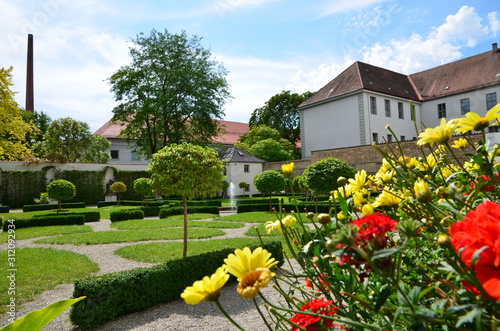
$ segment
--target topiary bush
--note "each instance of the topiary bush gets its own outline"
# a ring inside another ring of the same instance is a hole
[[[84,216],[85,222],[96,222],[100,221],[100,215],[99,211],[83,211],[79,212],[71,212],[63,215],[80,215]],[[42,218],[52,216],[56,216],[61,215],[63,214],[52,213],[48,213],[46,214],[36,215],[31,218]]]
[[[47,186],[47,192],[50,198],[58,201],[58,205],[57,210],[60,211],[61,207],[61,200],[71,200],[75,196],[76,192],[76,188],[74,184],[66,180],[62,179],[58,179],[49,183]]]
[[[58,225],[83,225],[85,222],[85,216],[76,214],[54,214],[49,216],[41,215],[35,217],[27,219],[15,219],[14,222],[16,229],[31,227],[51,226]],[[3,222],[3,231],[7,231],[8,227],[8,222]]]
[[[219,207],[215,206],[190,206],[187,210],[188,214],[200,213],[219,214]],[[159,218],[164,219],[162,218],[166,218],[169,216],[178,215],[182,215],[184,212],[182,207],[164,207],[160,209]]]
[[[115,222],[134,219],[143,219],[144,217],[144,212],[140,209],[121,209],[123,210],[118,210],[110,212],[110,218],[111,222]]]
[[[316,195],[321,194],[328,194],[332,191],[338,189],[337,181],[339,177],[349,178],[353,178],[357,171],[356,169],[343,160],[335,158],[327,158],[309,165],[303,173],[307,188],[315,192]]]
[[[127,186],[122,182],[114,182],[110,187],[111,191],[117,195],[117,205],[120,205],[121,195],[127,191]]]

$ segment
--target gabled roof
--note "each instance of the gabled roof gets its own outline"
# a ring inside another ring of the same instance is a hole
[[[227,121],[220,120],[218,121],[221,125],[223,129],[223,133],[219,136],[215,138],[215,143],[227,145],[234,145],[238,139],[248,131],[249,127],[248,123],[243,123]],[[118,138],[121,131],[126,127],[126,123],[113,123],[110,121],[108,121],[93,134],[97,136],[102,136],[109,139]]]
[[[247,153],[235,147],[230,147],[228,148],[223,148],[219,150],[219,158],[224,161],[229,162],[235,162],[256,163],[265,163],[265,161],[261,159]]]
[[[366,90],[384,93],[390,95],[418,101],[422,101],[500,84],[500,53],[494,43],[493,50],[470,57],[413,74],[406,75],[357,61],[332,80],[309,99],[302,103],[298,108],[305,108],[317,103],[327,102],[331,99],[350,93],[362,90]]]

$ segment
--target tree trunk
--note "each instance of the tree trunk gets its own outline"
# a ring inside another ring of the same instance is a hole
[[[182,199],[183,203],[184,221],[184,230],[183,249],[183,258],[186,258],[187,254],[187,250],[188,230],[188,223],[187,204],[187,200],[186,196],[183,196]]]

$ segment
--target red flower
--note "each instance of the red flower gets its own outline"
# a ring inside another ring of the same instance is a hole
[[[474,211],[469,212],[466,216],[464,221],[457,222],[450,227],[449,232],[451,239],[451,243],[456,252],[460,255],[461,260],[469,267],[474,269],[476,277],[483,287],[486,292],[495,300],[500,300],[500,204],[490,201],[482,202]],[[475,252],[483,248],[474,266],[472,266],[472,258]]]
[[[331,328],[339,326],[331,320],[317,316],[309,315],[307,314],[298,313],[290,319],[291,322],[309,331],[314,331],[318,329]],[[308,312],[322,315],[327,316],[331,316],[336,314],[339,306],[332,306],[333,302],[332,300],[326,300],[323,296],[322,298],[314,299],[302,306],[300,310],[304,312]],[[300,330],[297,328],[292,326],[291,331],[295,331]],[[342,325],[340,328],[344,328]]]
[[[386,215],[381,215],[379,211],[375,213],[363,217],[355,220],[350,223],[358,227],[357,233],[355,237],[355,244],[361,247],[365,247],[367,243],[375,244],[375,248],[384,248],[386,243],[386,234],[387,232],[395,230],[397,221],[391,219]]]

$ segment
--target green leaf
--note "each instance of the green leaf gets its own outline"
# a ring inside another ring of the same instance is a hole
[[[391,287],[387,285],[383,285],[385,286],[382,286],[381,290],[374,307],[375,311],[376,312],[380,311],[379,310],[384,304],[391,293]]]
[[[399,252],[401,249],[397,247],[393,248],[391,248],[387,249],[379,250],[374,253],[372,257],[372,260],[388,257]]]
[[[58,301],[49,305],[44,308],[32,312],[3,327],[0,331],[9,331],[13,330],[20,331],[35,331],[40,330],[49,323],[56,317],[69,307],[75,303],[85,298],[85,296],[74,299],[70,299]]]
[[[464,315],[463,315],[459,318],[457,322],[456,327],[460,327],[462,324],[467,323],[473,323],[474,319],[477,317],[482,314],[482,309],[476,308],[473,309]]]

